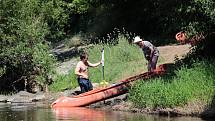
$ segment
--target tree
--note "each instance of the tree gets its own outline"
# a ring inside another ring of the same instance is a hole
[[[1,91],[13,90],[14,88],[18,90],[23,90],[23,88],[31,82],[30,76],[35,74],[35,67],[41,67],[41,70],[37,72],[36,76],[42,75],[45,78],[51,72],[53,64],[52,63],[54,62],[53,57],[49,56],[48,46],[46,46],[46,42],[44,39],[48,32],[47,24],[44,21],[43,15],[40,11],[40,1],[36,0],[24,1],[26,0],[2,0],[0,8],[0,42],[1,40],[0,49],[0,67],[1,73],[0,77],[1,85]],[[43,83],[40,84],[45,84],[47,80],[39,80]],[[39,49],[41,52],[34,51]],[[47,57],[45,59],[40,57]],[[22,86],[16,86],[16,84],[20,85]],[[43,72],[42,70],[47,70]]]

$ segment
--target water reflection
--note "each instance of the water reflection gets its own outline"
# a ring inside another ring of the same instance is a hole
[[[84,121],[203,121],[202,119],[193,117],[163,117],[155,115],[150,115],[138,113],[121,112],[113,111],[104,111],[92,109],[86,108],[55,108],[57,109],[53,109],[53,112],[56,117],[57,120],[64,120],[69,121],[67,120]]]
[[[104,111],[96,109],[82,108],[62,108],[50,109],[50,104],[46,103],[38,104],[39,103],[25,104],[17,104],[19,103],[11,104],[7,104],[3,103],[2,105],[0,102],[0,121],[203,121],[202,119],[193,117],[178,117],[174,118],[170,117],[162,117],[155,115],[150,115],[138,113],[119,112],[115,111]]]
[[[77,107],[75,108],[57,108],[53,109],[53,111],[55,115],[57,120],[69,120],[67,119],[82,121],[106,121],[105,114],[105,112],[104,111],[94,110],[86,108]]]

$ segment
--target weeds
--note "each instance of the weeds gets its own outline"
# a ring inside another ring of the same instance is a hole
[[[90,57],[89,55],[89,60],[92,60],[90,61],[95,62],[101,59],[101,54],[100,52],[103,47],[105,51],[105,80],[110,81],[108,82],[113,82],[117,80],[125,78],[126,76],[130,76],[133,74],[137,73],[138,71],[142,71],[146,69],[144,65],[145,65],[145,60],[142,53],[141,52],[138,48],[133,45],[130,45],[124,37],[120,36],[117,45],[112,45],[108,44],[104,45],[95,45],[93,49],[88,50]],[[90,68],[90,73],[91,79],[95,81],[95,82],[99,82],[102,78],[102,73],[100,68],[96,69],[92,68]]]
[[[202,62],[197,62],[193,64],[191,68],[187,68],[186,66],[181,67],[180,69],[176,71],[176,75],[173,79],[167,80],[160,78],[153,79],[147,82],[142,81],[138,81],[135,85],[130,91],[129,96],[130,94],[129,98],[136,106],[141,107],[149,107],[154,108],[158,107],[163,108],[169,107],[171,108],[177,106],[181,106],[186,104],[190,101],[199,100],[206,102],[206,103],[211,101],[215,90],[214,86],[215,86],[214,74],[215,72],[214,70],[215,64],[208,61],[200,61]]]
[[[56,75],[56,77],[54,81],[54,84],[50,85],[49,88],[51,91],[61,91],[66,89],[73,88],[78,86],[78,83],[74,80],[77,80],[75,76],[74,77],[75,73],[74,75],[74,70],[71,70],[68,75]]]

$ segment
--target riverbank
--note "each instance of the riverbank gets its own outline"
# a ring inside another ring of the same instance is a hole
[[[193,102],[189,102],[189,103],[181,107],[180,106],[172,108],[144,108],[139,108],[135,106],[132,102],[128,100],[128,93],[113,98],[98,102],[94,104],[87,106],[89,108],[104,110],[119,111],[128,112],[139,113],[143,113],[156,115],[169,116],[191,116],[207,118],[213,118],[215,115],[215,109],[209,106],[202,102],[196,102],[198,101]],[[38,93],[34,94],[23,91],[20,92],[16,94],[9,96],[10,95],[6,96],[1,95],[0,98],[0,102],[10,103],[12,104],[25,103],[27,104],[39,102],[45,102],[49,104],[47,105],[51,105],[51,103],[61,96],[69,96],[74,95],[75,91],[79,90],[77,86],[77,88],[73,90],[66,90],[63,92],[51,93],[53,92],[45,93]]]
[[[102,110],[119,111],[137,113],[143,113],[155,115],[170,116],[188,116],[206,118],[214,118],[215,114],[215,110],[213,106],[209,106],[204,102],[196,101],[188,102],[186,105],[182,106],[177,106],[173,108],[149,108],[151,107],[142,108],[136,107],[132,102],[128,100],[128,93],[113,98],[102,101],[92,104],[86,107],[90,108]],[[59,93],[50,93],[47,98],[51,102],[60,96],[64,96],[63,95],[67,96],[72,94],[73,92],[74,94],[74,90],[66,90],[66,91]]]
[[[199,101],[187,101],[189,102],[182,106],[172,106],[175,108],[161,108],[157,107],[155,108],[147,107],[147,106],[143,108],[137,106],[128,99],[128,94],[125,94],[120,96],[103,101],[100,102],[89,106],[91,108],[97,108],[107,110],[116,110],[120,111],[137,112],[152,114],[164,115],[169,116],[195,116],[202,117],[200,116],[209,117],[214,116],[214,112],[215,112],[213,108],[210,108],[214,106],[209,106],[207,102],[206,104],[204,100],[203,102]],[[41,101],[47,101],[51,104],[54,101],[61,96],[70,96],[75,93],[74,92],[79,90],[79,86],[78,88],[72,90],[68,90],[68,89],[63,92],[59,92],[53,93],[54,92],[44,93],[28,94],[24,92],[12,95],[11,97],[6,100],[4,100],[4,102],[8,102],[15,103],[22,102],[20,98],[23,98],[23,102],[27,103]],[[175,58],[176,57],[180,59],[181,58],[188,52],[189,52],[189,45],[171,45],[173,46],[168,46],[158,47],[159,51],[160,50],[162,62],[169,63],[173,63]],[[69,63],[62,63],[65,64],[70,64],[75,62],[70,60],[69,59]],[[65,70],[63,71],[69,71],[67,70],[63,69]]]
[[[127,100],[127,94],[124,94],[124,95],[103,101],[93,104],[88,107],[92,108],[96,108],[104,110],[121,111],[125,112],[142,113],[150,114],[155,115],[169,116],[173,117],[178,116],[188,116],[206,118],[214,118],[215,116],[215,109],[214,107],[210,107],[204,103],[202,102],[198,102],[196,101],[190,102],[187,104],[183,106],[179,106],[172,108],[148,108],[150,107],[144,108],[139,108],[135,106],[134,105],[133,103]]]
[[[155,109],[149,108],[140,108],[136,107],[131,103],[133,102],[125,101],[121,101],[120,103],[114,104],[110,104],[110,102],[106,101],[107,103],[100,106],[96,106],[94,107],[99,108],[105,110],[126,111],[124,112],[134,112],[152,114],[167,116],[193,116],[200,117],[211,118],[215,116],[215,111],[214,109],[204,110],[208,108],[207,107],[204,103],[196,102],[191,102],[186,105],[182,107],[168,108],[153,108]]]

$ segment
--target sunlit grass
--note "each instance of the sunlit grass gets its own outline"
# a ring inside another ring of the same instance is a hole
[[[93,48],[89,50],[88,49],[89,55],[89,60],[93,61],[91,62],[96,62],[100,60],[101,58],[101,49],[104,48],[105,52],[105,65],[104,69],[105,75],[105,80],[110,82],[114,82],[118,80],[132,75],[138,72],[146,70],[145,61],[143,54],[138,47],[128,43],[126,39],[124,37],[120,37],[117,45],[97,45]],[[95,82],[98,82],[102,80],[102,68],[101,65],[98,69],[90,68],[90,72],[91,80]]]
[[[202,61],[203,62],[198,62],[192,65],[192,68],[182,67],[178,70],[176,72],[176,76],[172,79],[167,79],[157,78],[146,82],[142,81],[138,81],[131,89],[129,94],[129,98],[136,106],[141,107],[149,107],[154,108],[158,107],[162,108],[169,107],[171,108],[177,106],[181,106],[186,104],[190,101],[199,100],[197,101],[202,101],[206,103],[212,101],[213,96],[215,92],[215,63],[213,63]]]
[[[52,91],[62,91],[69,88],[73,88],[78,86],[78,84],[76,80],[77,80],[75,76],[74,75],[74,70],[72,70],[68,73],[70,74],[64,75],[58,75],[60,74],[56,75],[56,76],[54,80],[54,83],[49,86],[49,89]]]

